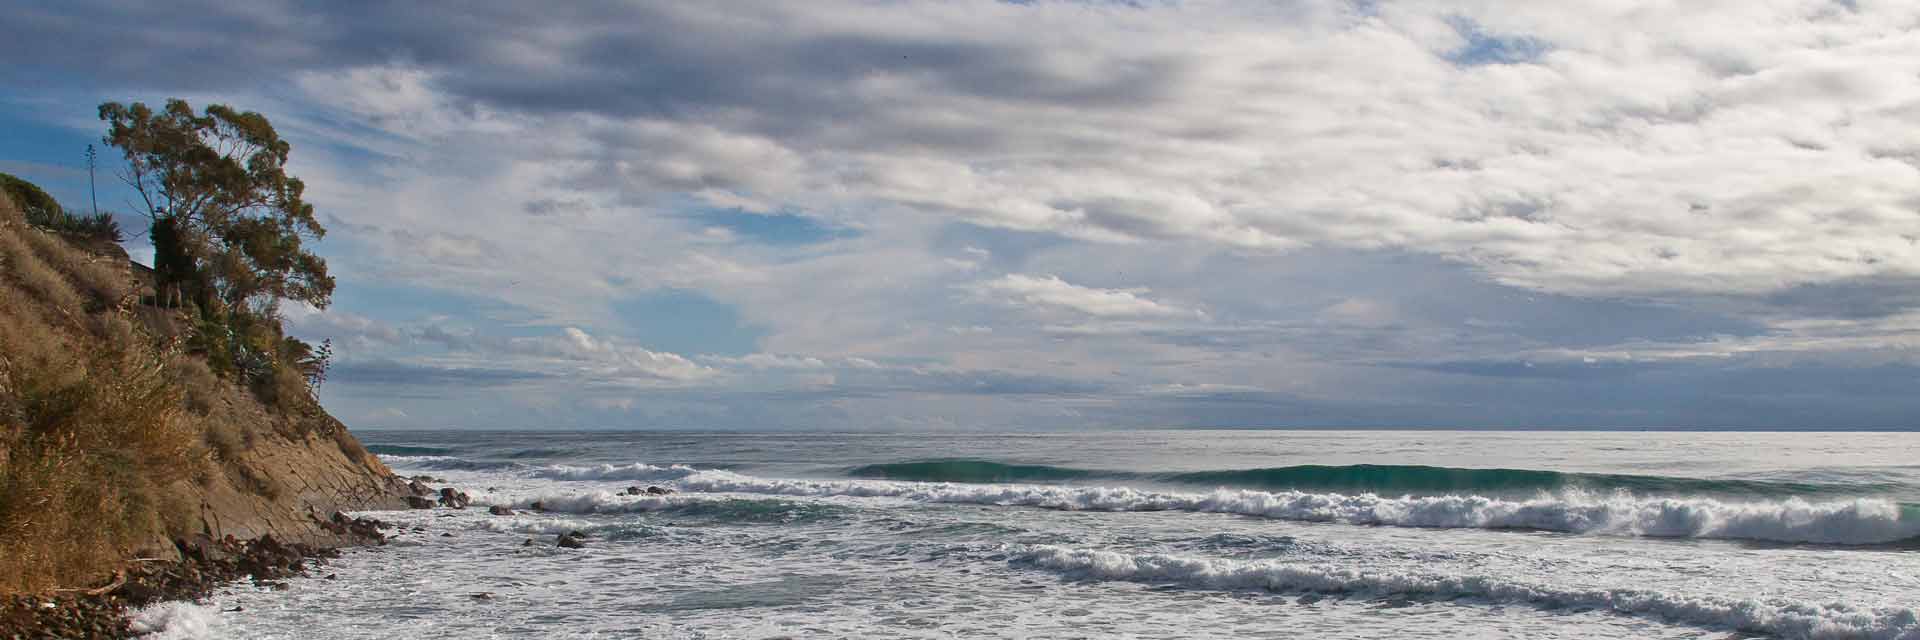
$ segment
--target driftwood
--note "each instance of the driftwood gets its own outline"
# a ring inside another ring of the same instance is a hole
[[[115,570],[113,582],[104,586],[91,589],[74,588],[64,589],[55,589],[51,591],[62,593],[80,593],[86,596],[95,597],[110,593],[126,585],[127,578],[125,570]]]

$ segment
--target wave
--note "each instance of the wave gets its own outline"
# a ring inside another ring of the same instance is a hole
[[[408,456],[442,456],[452,453],[452,449],[437,447],[410,445],[395,445],[375,444],[365,446],[367,451],[383,456],[391,455]]]
[[[1847,605],[1680,595],[1645,589],[1586,589],[1527,583],[1490,576],[1365,571],[1268,560],[1228,560],[1153,554],[1134,554],[1039,545],[1022,548],[1011,561],[1081,579],[1177,584],[1202,589],[1358,594],[1445,599],[1470,598],[1550,609],[1595,609],[1713,628],[1721,627],[1794,639],[1920,640],[1920,609],[1890,607],[1870,608]]]
[[[540,502],[544,511],[574,514],[659,514],[732,523],[789,523],[813,521],[840,515],[851,511],[848,507],[817,502],[770,499],[717,498],[689,496],[625,496],[603,491],[582,494],[550,495],[514,501],[508,505],[515,509],[529,510],[534,502]]]
[[[444,455],[391,455],[383,454],[379,456],[386,465],[402,470],[451,470],[480,471],[509,469],[519,467],[518,463],[506,461],[479,461]]]
[[[1530,492],[1580,489],[1595,491],[1623,490],[1646,495],[1742,495],[1774,497],[1872,493],[1899,490],[1900,485],[1884,483],[1826,484],[1777,481],[1579,473],[1526,469],[1441,467],[1417,465],[1301,465],[1280,467],[1173,473],[1152,473],[1084,469],[1046,465],[1010,464],[989,460],[955,458],[866,465],[846,470],[853,477],[932,482],[995,483],[1054,483],[1096,479],[1133,480],[1163,483],[1240,488],[1388,492],[1431,494],[1459,492]]]
[[[847,474],[854,477],[917,481],[979,483],[1039,482],[1064,481],[1092,478],[1110,478],[1137,477],[1136,474],[1090,470],[1044,465],[1007,464],[989,460],[967,459],[938,459],[896,463],[872,464],[847,469]]]
[[[674,482],[678,488],[689,491],[814,496],[888,497],[935,503],[966,503],[1098,511],[1177,511],[1236,514],[1295,521],[1438,528],[1522,529],[1601,535],[1736,539],[1777,542],[1858,545],[1899,542],[1920,536],[1920,511],[1881,498],[1810,502],[1801,498],[1748,502],[1698,498],[1639,497],[1622,492],[1607,494],[1570,489],[1526,499],[1465,495],[1383,497],[1379,495],[1221,489],[1204,493],[1158,492],[1132,488],[1041,485],[980,485],[859,480],[834,481],[765,479],[725,471],[700,470]]]
[[[546,479],[576,481],[665,481],[685,478],[702,471],[686,465],[670,465],[662,466],[637,463],[626,465],[605,464],[590,466],[553,465],[533,469],[532,475]]]
[[[134,633],[147,640],[188,640],[213,637],[222,626],[218,614],[213,608],[190,602],[159,602],[142,607],[131,613],[128,620],[129,626]]]

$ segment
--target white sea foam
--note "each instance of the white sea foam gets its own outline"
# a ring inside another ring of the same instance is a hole
[[[1920,640],[1920,609],[1891,607],[1867,608],[1838,603],[1825,604],[1680,595],[1640,589],[1580,589],[1515,581],[1489,576],[1364,571],[1270,560],[1230,560],[1154,554],[1134,554],[1038,545],[1022,548],[1013,560],[1070,576],[1089,579],[1178,584],[1201,589],[1285,591],[1441,598],[1470,598],[1555,609],[1597,609],[1709,627],[1724,627],[1785,637],[1826,640]]]
[[[412,466],[438,462],[461,461],[458,457],[442,455],[398,455],[380,454],[379,457],[382,462],[390,466]]]
[[[627,465],[617,465],[605,464],[593,466],[552,465],[536,469],[532,472],[535,477],[557,480],[588,481],[661,481],[681,479],[697,474],[702,470],[683,465],[660,466],[636,463]]]
[[[129,624],[134,632],[150,640],[194,640],[213,637],[219,621],[216,611],[190,602],[162,602],[140,608],[130,615]]]
[[[610,513],[643,513],[668,509],[684,503],[702,499],[691,497],[675,497],[646,495],[630,496],[607,491],[596,491],[587,493],[543,494],[513,501],[510,506],[517,509],[530,509],[534,503],[540,503],[543,510],[555,512],[579,514]]]
[[[1204,493],[1170,493],[1122,487],[1086,487],[1005,484],[993,485],[852,480],[839,481],[764,479],[726,471],[702,470],[688,474],[675,483],[680,490],[806,496],[894,497],[925,502],[992,504],[1070,510],[1131,511],[1185,511],[1239,514],[1286,520],[1438,528],[1511,528],[1605,535],[1739,539],[1834,544],[1878,544],[1920,537],[1920,521],[1902,517],[1900,505],[1885,499],[1860,499],[1814,503],[1797,498],[1759,502],[1730,502],[1707,498],[1658,498],[1568,490],[1524,500],[1469,495],[1392,497],[1369,494],[1312,493],[1293,491],[1271,492],[1223,489]]]

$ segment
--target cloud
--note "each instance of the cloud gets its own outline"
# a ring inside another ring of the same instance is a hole
[[[388,290],[321,313],[289,313],[296,334],[333,338],[361,376],[488,388],[487,371],[523,371],[551,405],[510,412],[499,398],[407,408],[414,421],[454,423],[482,404],[499,420],[914,424],[1120,424],[1652,422],[1717,415],[1675,394],[1711,388],[1727,419],[1775,420],[1778,409],[1716,386],[1771,376],[1783,361],[1822,371],[1888,372],[1916,360],[1913,283],[1920,280],[1920,44],[1898,26],[1920,22],[1912,3],[1463,3],[1438,0],[1106,3],[774,2],[570,5],[426,2],[344,8],[283,2],[178,4],[159,9],[80,0],[16,8],[0,53],[0,100],[44,110],[97,135],[90,109],[99,96],[221,100],[266,112],[296,146],[294,166],[333,231],[322,245],[346,291]],[[692,315],[669,299],[644,318],[619,306],[666,291],[691,291],[754,331],[732,350],[637,324]],[[1885,425],[1903,401],[1875,396],[1872,404],[1820,403],[1834,415]],[[1508,401],[1514,385],[1587,389]]]
[[[445,367],[403,363],[390,360],[374,360],[362,362],[344,362],[329,369],[329,381],[339,384],[366,385],[372,387],[382,387],[391,385],[437,387],[451,386],[468,387],[494,387],[544,379],[545,375],[521,370],[492,368]]]
[[[1920,240],[1911,231],[1920,139],[1912,136],[1920,55],[1900,30],[1920,11],[1900,3],[1753,5],[1618,12],[1572,3],[1518,9],[1419,1],[1366,6],[1328,0],[1273,8],[1201,1],[1133,6],[1075,3],[953,5],[861,2],[617,5],[534,11],[508,3],[462,8],[464,29],[446,30],[438,12],[415,4],[337,12],[265,7],[91,13],[84,3],[22,10],[10,67],[86,65],[97,82],[244,87],[275,71],[296,73],[307,95],[392,133],[441,139],[480,132],[555,140],[563,175],[649,197],[682,191],[762,210],[774,202],[832,208],[875,200],[982,224],[1102,241],[1191,240],[1233,248],[1279,251],[1308,245],[1411,249],[1471,263],[1509,284],[1564,293],[1764,292],[1853,278],[1920,275]],[[85,63],[43,53],[77,22],[108,35],[102,57]],[[228,41],[250,65],[196,64],[189,42]],[[153,75],[150,58],[178,59],[191,73]],[[1614,33],[1660,33],[1650,46],[1628,45]]]
[[[1019,274],[1009,274],[997,279],[976,283],[968,287],[977,294],[986,297],[997,297],[1013,304],[1032,307],[1069,310],[1096,317],[1191,317],[1205,315],[1198,312],[1168,305],[1143,297],[1149,292],[1143,289],[1126,290],[1091,288],[1068,283],[1055,276],[1031,276]]]

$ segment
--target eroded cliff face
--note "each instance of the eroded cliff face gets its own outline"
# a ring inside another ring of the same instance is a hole
[[[281,413],[268,409],[245,392],[234,388],[222,406],[215,406],[208,417],[245,429],[239,448],[223,457],[217,449],[208,477],[181,479],[168,488],[196,506],[191,517],[166,523],[141,553],[169,553],[176,539],[202,534],[218,540],[227,536],[245,540],[269,534],[278,540],[324,547],[364,543],[363,539],[324,527],[334,512],[406,508],[407,482],[396,477],[376,457],[366,452],[343,425],[315,405],[303,413]]]
[[[178,539],[271,536],[282,542],[330,546],[365,542],[330,525],[333,512],[405,507],[406,484],[369,453],[297,383],[263,393],[214,374],[188,346],[190,316],[182,310],[152,306],[151,286],[116,244],[78,239],[28,226],[16,208],[0,194],[0,593],[83,587],[101,583],[132,558],[175,558]]]

